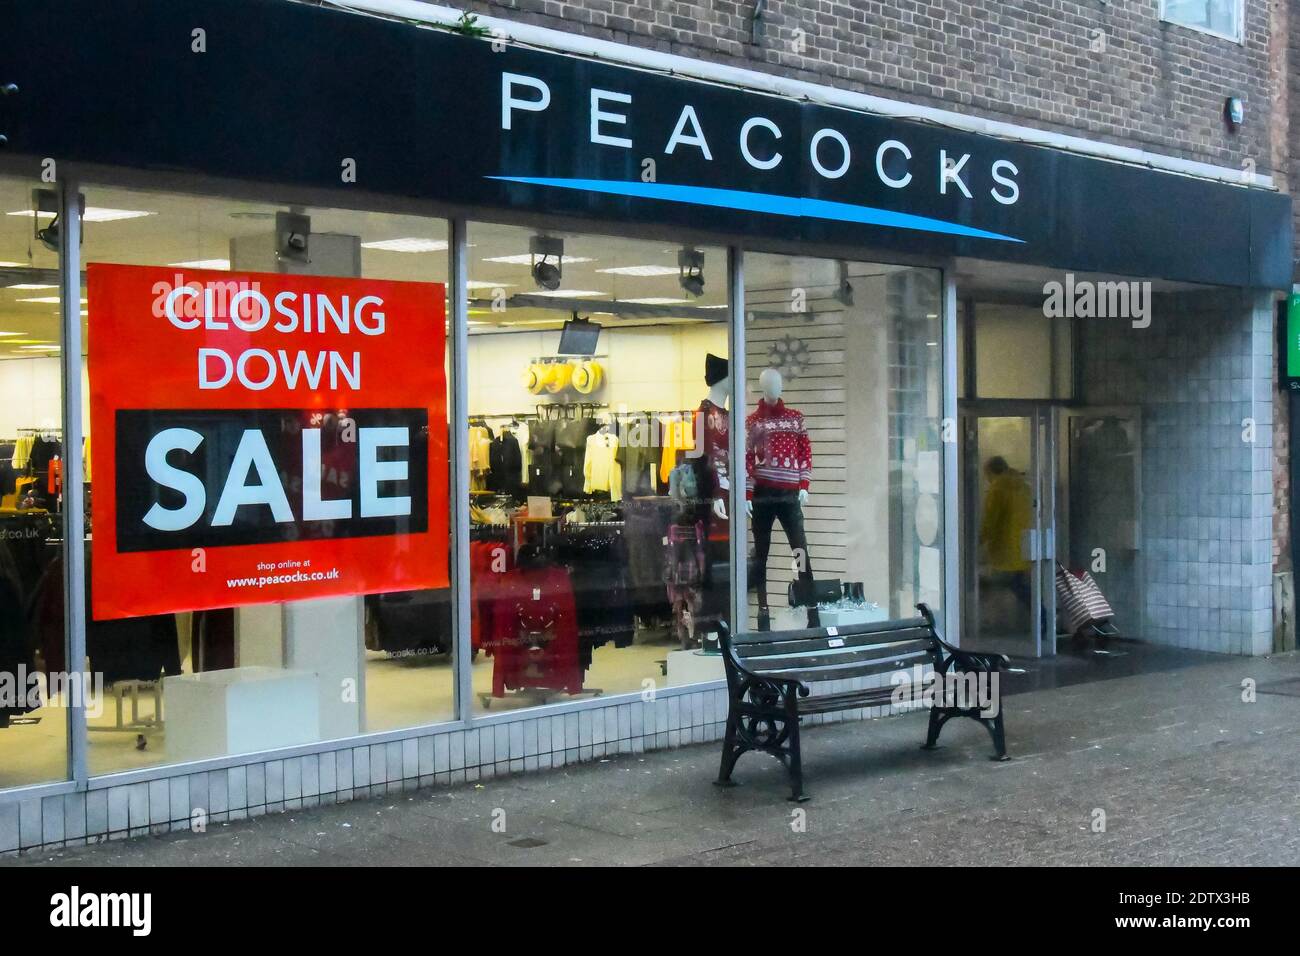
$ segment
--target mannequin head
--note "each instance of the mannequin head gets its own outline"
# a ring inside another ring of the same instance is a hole
[[[759,376],[759,389],[764,399],[770,403],[776,402],[781,396],[783,389],[783,382],[779,371],[774,368],[767,368]]]

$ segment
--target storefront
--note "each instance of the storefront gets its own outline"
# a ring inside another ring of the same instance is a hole
[[[0,581],[7,671],[52,679],[89,662],[89,689],[63,679],[39,705],[8,701],[0,734],[0,850],[234,818],[360,794],[531,769],[717,737],[723,715],[718,657],[708,653],[722,622],[773,629],[905,617],[925,601],[959,640],[958,277],[993,263],[1005,274],[1119,276],[1260,297],[1290,284],[1289,200],[1270,189],[528,49],[520,45],[275,0],[134,3],[127,11],[74,0],[33,5],[0,0],[0,128],[0,492]]]

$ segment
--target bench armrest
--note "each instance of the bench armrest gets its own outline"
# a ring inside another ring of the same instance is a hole
[[[758,686],[766,685],[781,696],[796,694],[800,697],[810,697],[811,690],[807,685],[796,679],[756,673],[748,669],[733,656],[730,662],[736,670],[739,677],[739,686],[746,689]]]
[[[747,668],[734,650],[728,633],[723,625],[720,632],[725,667],[728,672],[729,695],[743,697],[749,690],[766,686],[774,693],[783,698],[789,696],[808,697],[812,691],[807,685],[796,679],[759,674]],[[734,684],[732,679],[733,673],[735,678]]]
[[[916,606],[929,627],[934,638],[947,657],[942,663],[939,669],[944,672],[955,663],[960,670],[997,672],[1008,668],[1010,664],[1009,658],[1003,654],[965,650],[947,643],[939,634],[933,612],[923,603]]]
[[[1010,663],[1009,659],[1006,655],[997,653],[969,651],[948,644],[941,639],[936,638],[941,648],[948,656],[942,670],[946,670],[955,663],[961,670],[996,672],[1007,669]]]

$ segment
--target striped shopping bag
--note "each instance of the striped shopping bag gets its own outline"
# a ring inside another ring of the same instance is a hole
[[[1114,617],[1114,612],[1090,573],[1086,571],[1076,574],[1058,563],[1055,582],[1060,619],[1069,634],[1076,634],[1086,626],[1107,621]]]

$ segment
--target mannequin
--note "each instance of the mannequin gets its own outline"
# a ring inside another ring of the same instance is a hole
[[[803,415],[782,403],[783,382],[779,371],[768,367],[759,377],[760,402],[746,420],[746,511],[750,517],[755,543],[755,582],[759,605],[758,628],[765,631],[769,626],[766,571],[773,524],[779,522],[795,557],[797,575],[802,587],[810,594],[813,578],[802,509],[808,500],[812,466],[812,450]],[[820,626],[817,607],[808,607],[808,627]]]
[[[727,404],[730,392],[729,360],[707,353],[705,361],[705,382],[709,390],[695,414],[695,448],[687,454],[695,470],[698,500],[695,511],[697,526],[707,529],[704,545],[705,563],[699,608],[695,616],[695,628],[699,635],[715,629],[717,623],[729,617],[729,547],[730,531],[726,502],[730,489],[729,431],[730,419]]]
[[[710,390],[697,412],[694,433],[696,437],[695,447],[685,455],[697,461],[697,483],[701,496],[711,500],[710,510],[717,521],[727,521],[726,494],[730,489],[729,474],[729,446],[727,405],[731,385],[728,360],[709,353],[705,363],[705,381]]]

